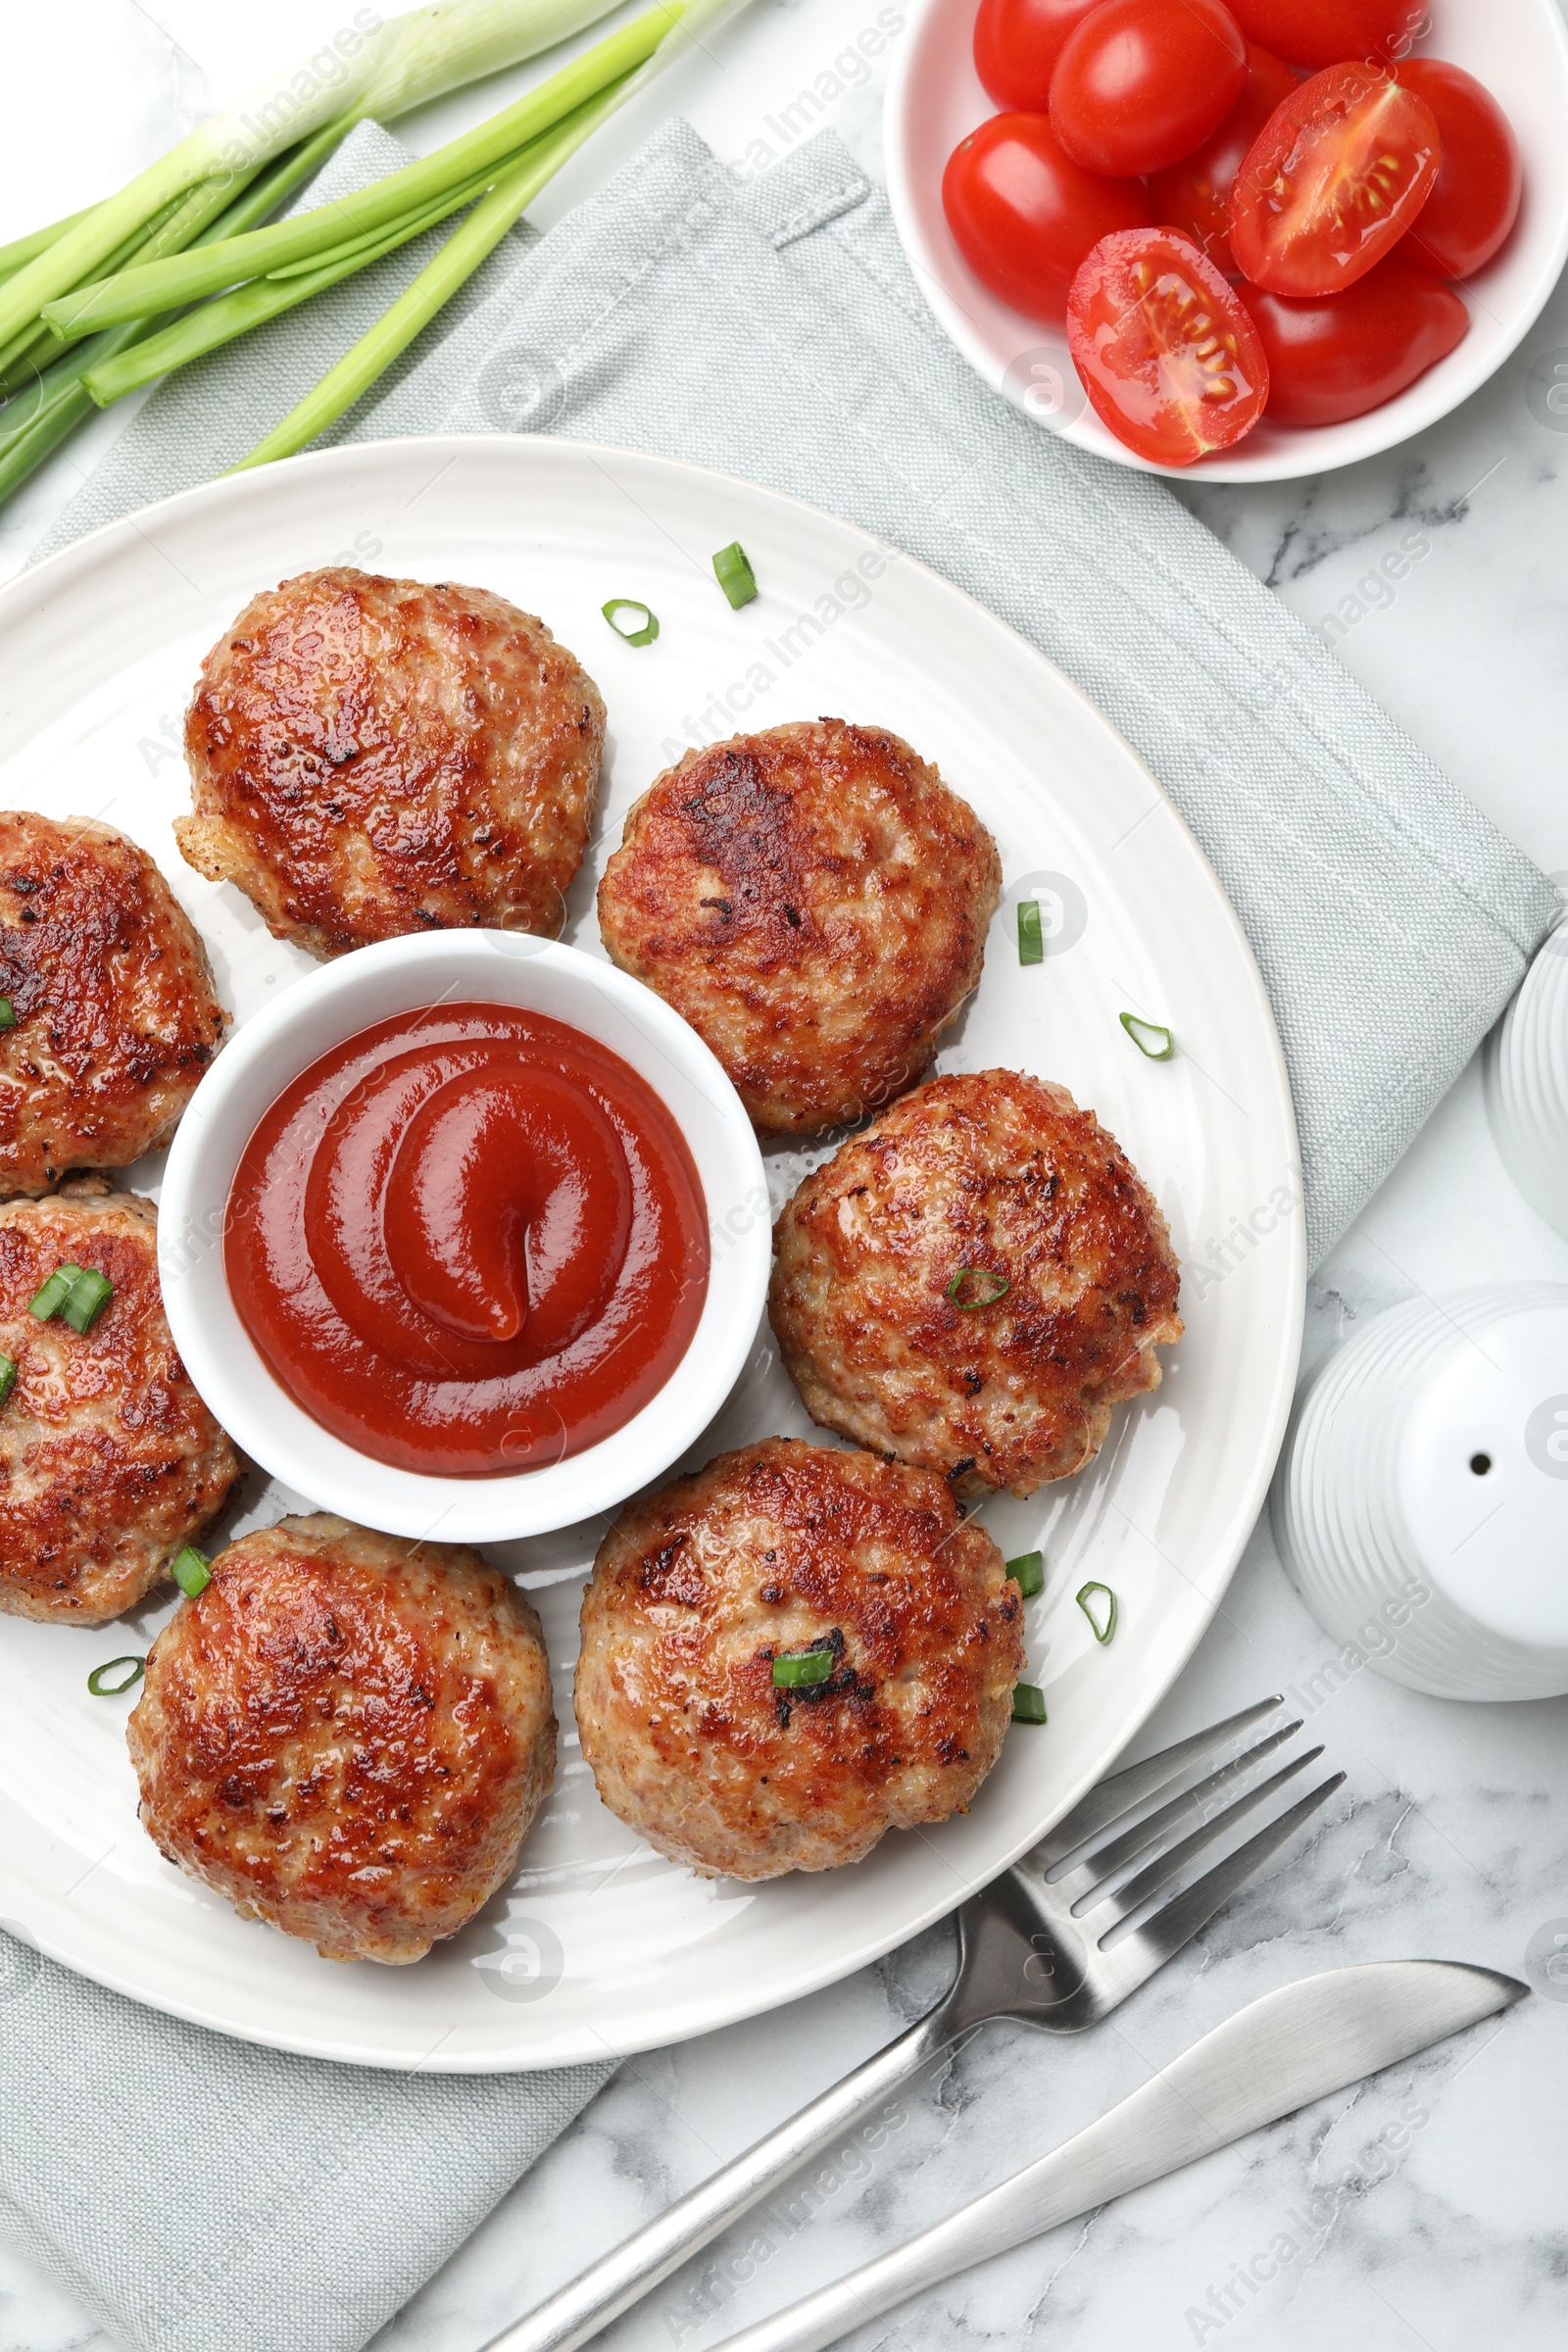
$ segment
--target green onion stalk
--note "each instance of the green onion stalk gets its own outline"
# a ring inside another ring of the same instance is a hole
[[[242,181],[335,120],[389,120],[458,87],[538,53],[586,28],[611,11],[616,0],[436,0],[433,4],[382,22],[367,7],[329,44],[215,116],[107,200],[0,249],[0,348],[35,319],[46,304],[104,270],[111,258],[168,205],[201,183],[215,182],[225,201]]]

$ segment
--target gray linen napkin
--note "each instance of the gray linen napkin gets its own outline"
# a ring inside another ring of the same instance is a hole
[[[878,531],[968,589],[1045,650],[1121,727],[1182,809],[1228,889],[1257,952],[1285,1043],[1300,1126],[1312,1256],[1321,1256],[1398,1157],[1507,1000],[1558,905],[1552,888],[1441,776],[1324,651],[1161,486],[1052,441],[982,387],[934,328],[902,257],[883,200],[829,135],[742,190],[680,122],[549,236],[507,239],[464,297],[338,430],[356,440],[433,430],[544,429],[672,453],[775,485]],[[159,2352],[352,2352],[458,2241],[603,2080],[608,2068],[486,2082],[385,2076],[281,2058],[173,2024],[89,1986],[0,1936],[17,1991],[0,2005],[0,2222],[125,2337]],[[296,400],[422,263],[418,245],[172,381],[149,401],[38,552],[223,469]],[[314,198],[393,169],[403,152],[370,125],[356,133]]]

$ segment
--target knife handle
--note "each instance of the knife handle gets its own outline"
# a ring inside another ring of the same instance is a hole
[[[769,2134],[714,2174],[523,2318],[491,2339],[482,2352],[574,2352],[804,2164],[860,2122],[882,2099],[956,2037],[966,2024],[954,1990],[925,2017]]]

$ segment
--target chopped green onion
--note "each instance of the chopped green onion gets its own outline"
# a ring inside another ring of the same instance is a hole
[[[754,571],[741,544],[737,541],[715,553],[712,559],[713,569],[731,607],[737,610],[757,598],[759,591]]]
[[[1081,1588],[1075,1597],[1090,1623],[1096,1639],[1102,1644],[1108,1643],[1116,1629],[1118,1610],[1116,1595],[1107,1586],[1099,1582],[1090,1582]],[[1103,1596],[1104,1605],[1099,1618],[1090,1596]]]
[[[1020,1681],[1014,1688],[1013,1698],[1012,1721],[1042,1726],[1048,1721],[1045,1695],[1039,1688]]]
[[[1018,955],[1021,965],[1039,964],[1045,960],[1045,947],[1040,904],[1037,899],[1029,898],[1018,901],[1017,911]]]
[[[1173,1033],[1169,1028],[1145,1020],[1124,1010],[1119,1016],[1120,1023],[1139,1050],[1149,1058],[1161,1061],[1171,1058],[1174,1052]],[[1162,1044],[1157,1047],[1145,1042],[1145,1037],[1162,1039]]]
[[[627,644],[640,647],[654,642],[660,635],[660,621],[650,607],[636,600],[615,597],[602,607],[603,615],[609,624]],[[634,613],[642,616],[636,627],[625,627],[617,617],[617,613]]]
[[[7,1402],[16,1385],[19,1374],[19,1368],[15,1360],[5,1355],[0,1355],[0,1408]]]
[[[16,1014],[12,1001],[7,997],[0,997],[0,1030],[8,1030],[16,1026]]]
[[[28,1313],[40,1321],[47,1321],[62,1310],[84,1270],[74,1263],[69,1262],[58,1267],[29,1303]]]
[[[837,1669],[838,1653],[832,1643],[831,1637],[827,1637],[805,1652],[776,1656],[772,1664],[772,1683],[775,1688],[784,1689],[814,1686],[828,1681]]]
[[[61,1319],[79,1335],[85,1335],[113,1296],[113,1283],[96,1269],[79,1270],[64,1303],[58,1310]]]
[[[87,1679],[88,1691],[94,1695],[119,1695],[130,1690],[142,1678],[145,1662],[144,1656],[126,1655],[110,1661],[92,1670]],[[117,1675],[122,1679],[111,1681],[107,1678]]]
[[[1023,1597],[1033,1596],[1042,1591],[1045,1583],[1045,1567],[1042,1553],[1036,1550],[1006,1562],[1006,1575],[1017,1583]]]
[[[174,1582],[188,1597],[195,1597],[206,1589],[211,1580],[209,1557],[192,1545],[185,1545],[171,1563],[170,1572]]]
[[[992,1270],[966,1267],[958,1270],[947,1287],[946,1296],[960,1311],[972,1311],[998,1304],[1010,1291],[1010,1279]],[[959,1295],[964,1285],[972,1281],[993,1286],[985,1296],[963,1297]]]

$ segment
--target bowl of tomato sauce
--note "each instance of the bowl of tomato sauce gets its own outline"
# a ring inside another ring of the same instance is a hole
[[[609,1510],[675,1463],[719,1410],[746,1362],[763,1307],[770,1255],[768,1195],[758,1143],[733,1086],[695,1032],[642,985],[582,952],[522,934],[477,931],[388,941],[321,967],[243,1025],[199,1088],[171,1152],[160,1212],[160,1266],[167,1311],[182,1359],[202,1396],[244,1451],[315,1503],[389,1533],[483,1544],[546,1533]]]
[[[1568,259],[1568,34],[1556,0],[917,0],[889,83],[885,131],[889,195],[899,232],[937,320],[975,369],[1036,422],[1079,446],[1137,468],[1241,482],[1311,475],[1380,454],[1447,415],[1502,367],[1538,318]]]

